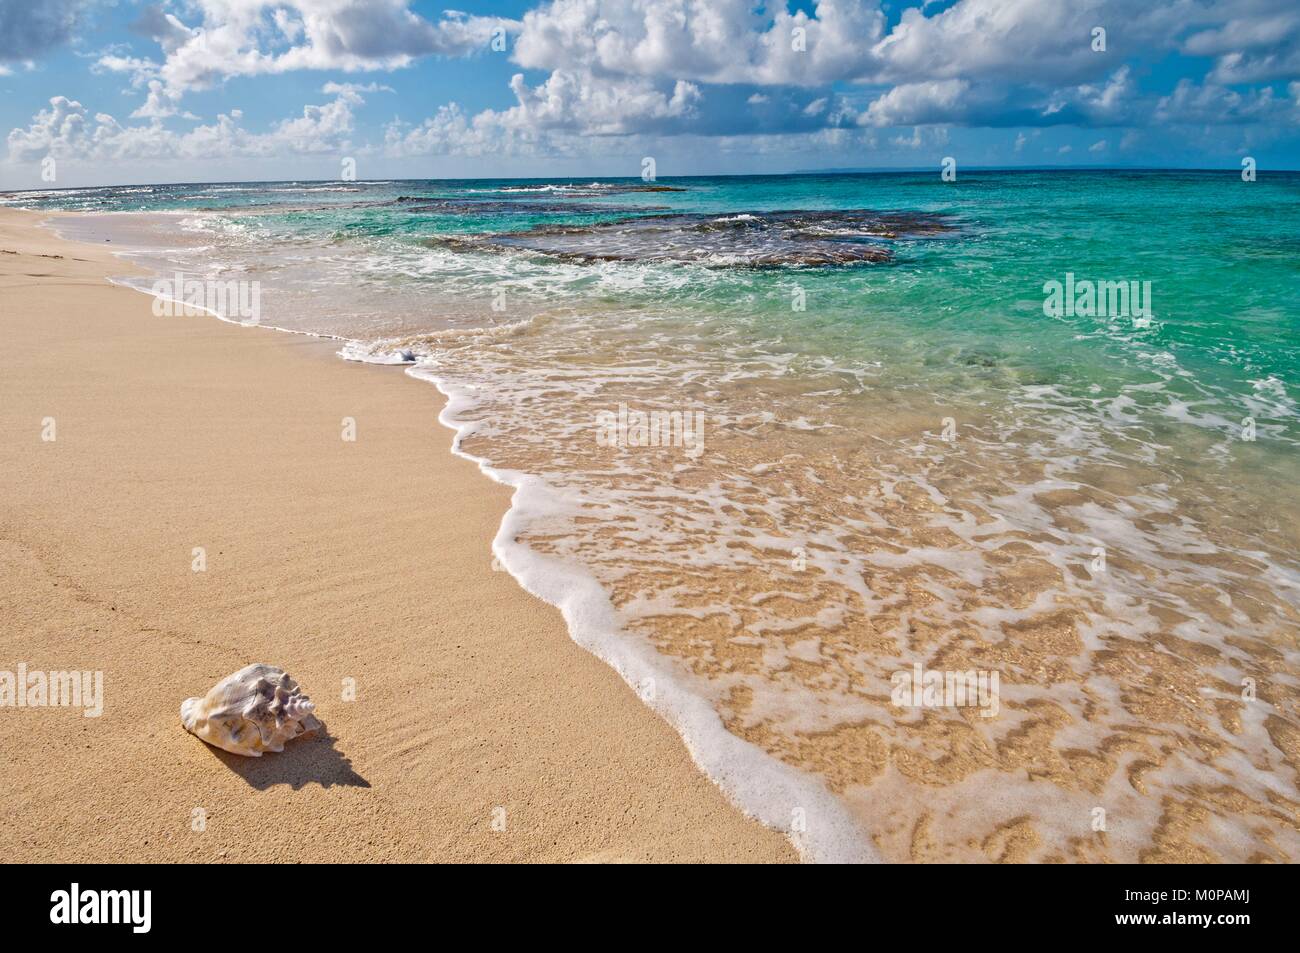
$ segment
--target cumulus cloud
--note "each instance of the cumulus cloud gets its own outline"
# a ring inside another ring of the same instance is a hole
[[[933,145],[953,125],[1026,129],[1061,125],[1112,130],[1121,150],[1134,140],[1120,131],[1159,125],[1194,126],[1296,123],[1300,68],[1300,12],[1291,0],[1166,0],[1156,5],[1127,0],[960,0],[947,4],[913,1],[892,25],[879,0],[817,0],[793,10],[789,0],[541,0],[518,20],[447,12],[434,21],[414,12],[410,0],[170,0],[142,8],[131,29],[156,47],[147,50],[116,47],[99,55],[94,70],[125,76],[143,101],[126,126],[59,97],[10,137],[10,152],[32,153],[39,144],[104,151],[167,148],[301,152],[334,148],[353,132],[354,115],[369,95],[390,90],[379,83],[328,82],[324,101],[257,134],[245,130],[237,110],[181,133],[166,128],[192,116],[183,108],[185,94],[236,77],[321,69],[350,74],[401,69],[423,56],[471,56],[504,34],[511,38],[509,57],[520,70],[502,91],[504,104],[474,113],[448,102],[420,121],[394,121],[385,127],[383,149],[391,155],[530,153],[581,154],[583,138],[648,136],[711,137],[719,142],[801,141],[831,147],[882,141],[904,150]],[[1172,52],[1201,61],[1196,78],[1161,84],[1142,65]],[[1093,29],[1106,29],[1105,49],[1094,48]],[[74,10],[80,4],[51,1],[50,9]],[[0,12],[18,8],[9,0],[0,0]],[[1290,98],[1278,92],[1290,80]]]
[[[147,84],[148,91],[145,103],[131,114],[132,118],[162,119],[174,116],[193,119],[197,118],[190,113],[182,111],[179,106],[179,95],[166,89],[159,80],[149,80]]]
[[[516,74],[509,85],[519,104],[498,116],[504,125],[525,125],[539,129],[559,129],[591,135],[605,135],[651,130],[690,115],[701,96],[697,85],[679,79],[667,90],[650,81],[636,79],[597,81],[589,72],[578,70],[557,70],[540,86],[528,87],[522,74]]]
[[[1169,0],[1160,4],[1135,4],[1130,0],[963,0],[931,14],[930,4],[909,6],[890,30],[879,0],[814,0],[811,15],[781,2],[756,3],[751,0],[714,0],[692,3],[679,0],[552,0],[523,15],[512,56],[521,67],[544,70],[587,68],[599,74],[682,78],[703,83],[815,86],[838,82],[905,84],[956,79],[1072,85],[1100,76],[1134,52],[1175,48],[1176,38],[1189,30],[1220,25],[1242,8],[1280,0]],[[1110,24],[1105,53],[1092,49],[1092,29]]]
[[[352,72],[398,69],[425,55],[463,56],[487,48],[498,30],[503,35],[518,27],[514,21],[505,18],[473,16],[449,11],[435,24],[409,10],[409,0],[194,0],[189,6],[197,16],[189,22],[157,6],[147,8],[133,24],[134,31],[158,43],[163,55],[161,63],[104,56],[98,63],[102,69],[131,72],[136,82],[157,78],[172,95],[209,87],[229,77],[281,73],[304,69]]]
[[[963,115],[968,105],[971,85],[967,80],[948,80],[898,85],[871,103],[860,121],[865,125],[883,127],[953,121]]]
[[[1298,73],[1296,34],[1300,17],[1292,0],[1168,0],[1162,4],[1136,5],[1127,0],[962,0],[934,13],[930,3],[906,8],[892,30],[874,0],[818,0],[810,13],[791,11],[786,3],[755,4],[750,0],[711,0],[709,4],[664,0],[554,0],[524,14],[512,56],[522,67],[554,71],[586,70],[599,77],[674,78],[699,83],[705,99],[721,84],[748,84],[765,90],[751,94],[754,104],[773,86],[825,88],[836,82],[884,87],[857,121],[872,128],[951,123],[998,126],[1072,124],[1108,127],[1153,119],[1157,97],[1140,95],[1125,58],[1173,50],[1218,57],[1215,71],[1245,79]],[[1104,49],[1094,48],[1093,30],[1106,29]]]
[[[1270,119],[1285,120],[1288,104],[1275,98],[1269,86],[1243,93],[1212,83],[1200,84],[1184,79],[1179,82],[1171,94],[1159,99],[1155,113],[1158,122],[1169,124],[1194,124],[1231,125]]]
[[[1137,92],[1130,67],[1124,66],[1118,69],[1101,84],[1084,84],[1072,90],[1071,100],[1087,118],[1090,125],[1119,125],[1134,119],[1139,107]]]
[[[874,60],[871,48],[884,34],[885,19],[878,3],[865,0],[820,0],[812,17],[801,11],[790,13],[785,3],[760,5],[744,0],[712,0],[708,3],[683,3],[678,0],[556,0],[524,14],[512,59],[525,68],[548,70],[586,68],[602,74],[666,76],[711,83],[746,83],[770,85],[818,85],[869,73]]]
[[[146,124],[124,125],[107,113],[92,113],[79,102],[60,95],[49,100],[49,107],[37,113],[26,128],[15,128],[7,136],[8,156],[14,162],[36,161],[48,155],[61,159],[99,162],[172,158],[204,159],[341,153],[351,148],[355,108],[365,101],[354,88],[342,87],[331,102],[303,107],[302,115],[276,122],[268,133],[255,133],[242,127],[243,113],[238,109],[219,115],[213,123],[197,125],[183,133],[170,130],[156,117]]]
[[[1191,55],[1215,57],[1215,65],[1207,78],[1213,83],[1225,85],[1289,78],[1300,75],[1300,10],[1289,0],[1256,0],[1256,2],[1225,5],[1223,22],[1194,32],[1181,44],[1182,51]]]
[[[384,153],[390,157],[442,155],[474,156],[508,154],[513,155],[562,152],[552,137],[526,128],[509,126],[501,122],[497,113],[485,111],[475,116],[467,116],[458,104],[453,103],[440,107],[433,115],[417,125],[395,121],[386,126]]]
[[[520,73],[512,78],[510,87],[516,98],[516,105],[503,111],[485,110],[470,119],[454,104],[444,107],[416,128],[393,122],[386,130],[386,151],[391,155],[455,154],[478,155],[491,151],[532,153],[544,145],[555,146],[561,137],[625,135],[678,130],[681,122],[693,116],[701,93],[696,85],[680,80],[663,88],[647,80],[633,79],[597,81],[587,71],[556,70],[544,83],[531,88]]]
[[[8,135],[7,141],[10,158],[21,161],[40,159],[48,154],[58,157],[65,157],[71,144],[86,142],[86,109],[79,103],[62,96],[56,96],[50,99],[50,109],[38,112],[27,129],[14,128]]]
[[[976,84],[963,78],[900,84],[879,95],[857,119],[860,124],[873,127],[948,124],[994,127],[1070,125],[1110,127],[1140,120],[1144,109],[1149,112],[1155,103],[1138,96],[1129,68],[1121,67],[1102,82],[1043,89],[1025,85],[1009,85],[986,81]]]

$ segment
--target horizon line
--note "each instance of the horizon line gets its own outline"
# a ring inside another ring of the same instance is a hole
[[[641,180],[641,175],[603,175],[596,173],[556,176],[477,176],[386,177],[350,180],[336,178],[224,179],[141,182],[38,188],[0,189],[0,194],[9,195],[147,186],[228,185],[251,185],[297,183],[309,184],[336,183],[364,184],[414,182],[482,182],[486,181],[541,182],[573,181],[577,179]],[[710,173],[657,176],[646,184],[666,180],[737,178],[763,178],[911,174],[935,171],[935,165],[919,166],[837,167],[822,169],[800,169],[781,172]],[[1026,173],[1061,172],[1240,173],[1240,166],[1219,167],[1120,165],[972,166],[958,167],[968,172]],[[1300,173],[1300,168],[1257,169],[1256,175]]]

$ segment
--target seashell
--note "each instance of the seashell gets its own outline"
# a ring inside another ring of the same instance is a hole
[[[321,724],[312,714],[315,707],[308,697],[299,691],[297,683],[281,669],[257,662],[222,679],[205,696],[188,698],[180,706],[181,721],[185,729],[209,744],[238,755],[259,757],[266,751],[281,752],[286,741],[319,728]]]

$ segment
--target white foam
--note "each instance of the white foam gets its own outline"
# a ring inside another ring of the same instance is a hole
[[[573,640],[614,668],[650,707],[666,719],[681,735],[694,761],[744,813],[787,835],[805,860],[837,863],[878,862],[880,858],[848,809],[816,778],[789,767],[728,731],[703,693],[691,690],[686,677],[648,644],[623,632],[607,593],[593,576],[573,564],[553,559],[514,541],[533,522],[560,513],[576,513],[575,507],[541,479],[517,471],[493,467],[488,461],[463,451],[461,441],[472,431],[460,417],[477,403],[472,393],[457,388],[426,367],[413,367],[406,373],[433,384],[449,399],[438,420],[456,433],[452,452],[475,462],[488,477],[514,488],[511,505],[492,544],[493,554],[527,591],[560,609]]]

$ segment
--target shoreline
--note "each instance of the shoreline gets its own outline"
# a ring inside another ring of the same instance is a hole
[[[98,247],[56,238],[37,224],[53,216],[3,209],[0,224],[7,308],[5,429],[15,450],[4,463],[3,557],[15,585],[4,601],[13,625],[4,654],[33,667],[104,671],[106,711],[95,720],[56,710],[13,710],[0,719],[6,749],[37,746],[48,770],[0,782],[10,816],[0,846],[16,860],[795,860],[784,836],[742,815],[694,764],[683,740],[604,664],[574,643],[559,614],[490,566],[489,542],[505,532],[508,497],[428,433],[439,404],[378,367],[356,368],[336,356],[337,344],[299,335],[251,335],[228,321],[154,318],[140,295],[104,280],[131,267]],[[178,703],[252,660],[281,665],[316,699],[326,730],[253,763],[209,749],[178,726]],[[206,570],[191,571],[191,541],[208,539]],[[342,415],[360,422],[356,444],[338,439]],[[57,440],[42,445],[37,426],[48,415],[58,422]],[[354,678],[357,701],[340,702],[339,679]],[[206,830],[191,830],[201,808]],[[502,807],[506,831],[492,829]]]
[[[472,462],[491,480],[512,490],[511,503],[492,542],[494,556],[525,590],[562,613],[571,639],[613,669],[647,706],[674,727],[696,764],[745,814],[786,835],[804,860],[821,863],[879,863],[882,859],[844,805],[814,779],[800,774],[726,729],[706,699],[691,692],[666,660],[621,630],[612,603],[597,579],[571,566],[549,561],[516,539],[528,526],[528,506],[536,496],[539,510],[546,511],[550,488],[536,476],[499,468],[461,448],[460,440],[471,431],[455,422],[455,406],[468,395],[457,394],[431,370],[416,366],[405,368],[408,375],[433,384],[446,399],[438,420],[455,434],[452,453]]]
[[[302,336],[339,349],[332,354],[349,363],[402,368],[407,376],[436,387],[445,400],[437,420],[452,433],[451,453],[473,463],[488,480],[510,489],[510,503],[491,542],[494,564],[512,576],[525,591],[560,611],[572,640],[614,670],[645,705],[669,723],[684,743],[694,764],[743,814],[788,837],[801,858],[811,862],[876,863],[881,860],[865,832],[844,805],[817,780],[772,757],[727,729],[707,700],[666,659],[622,628],[608,594],[598,580],[574,565],[550,559],[517,540],[533,522],[555,511],[554,489],[536,475],[501,467],[462,448],[462,438],[473,435],[475,426],[457,419],[457,409],[473,409],[476,399],[426,364],[382,359],[392,352],[375,351],[364,342],[342,335],[291,328],[259,321],[256,329]],[[60,213],[42,224],[73,244],[84,244],[100,232],[92,226],[95,213]],[[134,260],[142,252],[119,248],[113,255],[145,278],[139,285],[132,283],[135,274],[108,279],[115,285],[156,300],[148,279],[171,280],[169,272],[156,272]],[[69,237],[58,230],[57,221],[73,219],[85,238]],[[250,327],[240,320],[194,305],[207,314],[198,315],[241,327]],[[114,212],[114,217],[152,213]]]

